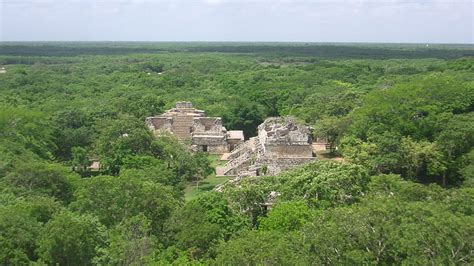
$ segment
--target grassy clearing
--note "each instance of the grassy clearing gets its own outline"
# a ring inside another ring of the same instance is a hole
[[[186,187],[184,193],[185,191],[185,200],[187,201],[191,200],[196,197],[200,194],[205,192],[210,191],[220,184],[230,179],[231,178],[225,177],[216,177],[215,173],[213,173],[197,183],[198,182],[189,182]],[[209,155],[209,159],[213,168],[222,165],[226,162],[219,161],[220,155]]]
[[[339,162],[344,161],[344,159],[338,155],[330,152],[330,151],[325,150],[323,151],[316,151],[316,153],[317,157],[321,160],[328,160],[341,161]]]

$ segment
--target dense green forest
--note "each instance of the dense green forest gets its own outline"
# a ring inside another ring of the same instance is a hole
[[[290,265],[352,264],[467,265],[474,262],[474,45],[464,45],[318,44],[252,43],[0,43],[0,52],[0,99],[0,264],[119,265],[165,264],[184,265]],[[275,176],[248,178],[237,184],[226,184],[221,192],[204,192],[189,200],[185,199],[185,186],[214,173],[209,156],[204,153],[192,153],[172,136],[154,137],[144,123],[145,117],[158,114],[185,99],[212,116],[221,116],[227,129],[243,129],[247,137],[254,136],[258,125],[269,116],[293,116],[311,127],[314,138],[327,139],[333,154],[344,158],[338,161],[320,160]],[[102,163],[100,171],[91,171],[88,167],[94,159]],[[270,198],[275,201],[271,209],[266,207]]]

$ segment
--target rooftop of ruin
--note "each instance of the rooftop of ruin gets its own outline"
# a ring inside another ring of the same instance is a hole
[[[194,108],[191,102],[183,101],[176,103],[174,108],[168,110],[164,113],[158,116],[164,117],[179,116],[185,115],[184,116],[202,117],[206,116],[205,111]]]

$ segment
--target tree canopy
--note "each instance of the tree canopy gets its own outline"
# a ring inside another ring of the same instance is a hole
[[[401,264],[406,265],[473,265],[474,205],[474,51],[471,45],[436,45],[428,47],[414,44],[340,44],[144,43],[0,43],[0,66],[5,68],[0,77],[0,264],[9,265],[241,265]],[[210,116],[222,117],[226,130],[243,130],[247,138],[257,135],[257,126],[268,117],[290,115],[311,128],[313,140],[328,145],[329,150],[316,161],[273,176],[247,177],[228,181],[213,174],[218,156],[192,152],[187,143],[166,134],[155,136],[144,123],[146,117],[160,114],[178,101],[191,101]],[[190,186],[201,188],[194,199],[184,197]],[[222,183],[219,191],[206,191],[211,180]]]

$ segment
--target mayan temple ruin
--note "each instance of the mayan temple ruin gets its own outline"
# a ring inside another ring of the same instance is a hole
[[[146,122],[149,128],[157,135],[167,132],[174,134],[179,139],[183,141],[189,141],[194,151],[202,151],[216,154],[220,154],[229,152],[244,141],[244,136],[243,131],[237,130],[227,131],[223,125],[221,117],[207,117],[204,111],[193,108],[192,102],[177,102],[175,107],[158,116],[146,118]]]
[[[276,118],[267,118],[258,128],[258,136],[251,138],[237,147],[228,157],[228,162],[222,167],[216,169],[217,174],[223,176],[237,176],[241,177],[248,176],[274,175],[291,168],[317,159],[313,154],[312,141],[309,128],[305,126],[297,124],[293,118],[285,117],[278,117]]]
[[[274,175],[296,166],[315,160],[312,147],[312,141],[309,128],[299,124],[291,117],[278,117],[266,119],[258,128],[258,135],[244,142],[244,136],[243,131],[237,130],[227,131],[223,125],[221,117],[207,117],[204,111],[194,108],[191,102],[177,102],[175,107],[157,116],[146,118],[147,126],[158,136],[167,133],[173,134],[180,140],[189,143],[192,150],[197,151],[202,151],[214,154],[225,154],[221,157],[228,161],[225,165],[216,168],[216,175],[221,176],[237,176],[241,177],[248,176]]]

